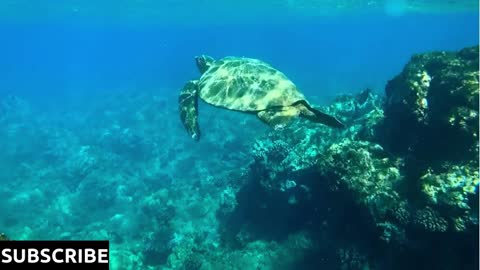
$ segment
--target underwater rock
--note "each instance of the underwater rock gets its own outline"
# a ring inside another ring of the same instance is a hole
[[[169,194],[167,189],[162,189],[150,195],[145,197],[140,203],[140,208],[143,214],[147,216],[151,217],[159,224],[165,226],[172,220],[175,215],[176,210],[172,202],[168,198]]]
[[[229,187],[223,191],[220,196],[220,201],[219,212],[223,217],[223,215],[227,215],[233,212],[235,209],[238,203],[235,196],[235,190],[231,187]]]
[[[303,259],[312,247],[310,236],[304,233],[297,233],[290,236],[282,242],[266,241],[259,240],[250,242],[243,249],[220,249],[213,253],[209,259],[204,261],[202,269],[223,269],[227,270],[246,269],[282,270],[297,269],[295,264]]]
[[[329,147],[323,155],[319,158],[318,165],[320,173],[326,177],[330,183],[330,188],[346,190],[355,198],[357,202],[368,207],[374,207],[373,211],[373,215],[384,215],[386,211],[400,204],[400,197],[396,189],[402,179],[399,168],[403,160],[396,158],[388,157],[380,145],[364,141],[353,141],[346,139]]]
[[[348,132],[344,132],[344,137],[359,140],[372,140],[375,138],[376,126],[384,118],[383,105],[383,98],[377,94],[373,92],[374,91],[368,88],[354,95],[352,94],[346,94],[340,95],[333,100],[332,104],[326,107],[324,111],[331,113],[335,113],[348,126]]]
[[[65,157],[64,168],[62,168],[66,173],[64,178],[68,184],[71,190],[75,190],[78,187],[79,183],[95,170],[101,163],[98,157],[101,152],[91,146],[85,145],[86,146],[81,146],[69,156]]]
[[[166,263],[169,256],[172,250],[171,241],[173,234],[172,230],[166,227],[163,227],[158,230],[147,235],[147,236],[144,240],[142,255],[143,254],[143,262],[148,265],[161,265]]]
[[[223,241],[242,249],[261,238],[279,242],[292,233],[306,229],[314,233],[312,241],[322,246],[329,245],[329,250],[314,250],[315,257],[336,262],[347,269],[375,268],[382,269],[401,269],[412,268],[412,263],[405,259],[415,256],[415,264],[436,268],[446,265],[470,265],[478,256],[478,248],[474,248],[472,239],[478,238],[478,188],[479,182],[478,161],[478,47],[470,47],[457,52],[432,52],[413,56],[402,72],[388,83],[384,99],[367,90],[355,95],[342,95],[321,110],[338,117],[348,127],[340,132],[298,120],[283,129],[270,132],[255,142],[251,152],[253,160],[249,165],[244,186],[238,189],[235,200],[229,195],[222,217]],[[465,248],[470,250],[466,258]],[[431,250],[427,254],[420,250]],[[316,264],[323,262],[314,259]]]
[[[183,269],[187,270],[200,270],[202,266],[203,263],[201,258],[198,257],[200,256],[190,256],[184,261],[183,265]]]
[[[433,169],[429,168],[419,180],[422,193],[426,200],[425,204],[434,209],[444,216],[448,218],[444,227],[459,232],[472,229],[472,226],[478,226],[478,187],[480,180],[478,170],[478,163],[474,161],[464,164],[453,164],[446,162],[441,169]]]
[[[166,265],[167,269],[180,269],[184,270],[197,269],[213,269],[211,268],[205,268],[204,265],[216,260],[221,260],[221,258],[215,258],[223,249],[216,244],[213,244],[208,238],[207,232],[193,230],[192,232],[189,232],[182,235],[175,233],[173,238],[171,241],[172,251],[168,258]]]
[[[338,131],[301,121],[296,122],[282,130],[268,133],[264,138],[258,139],[252,148],[253,161],[249,164],[249,171],[244,177],[249,178],[236,194],[236,208],[225,215],[222,225],[224,242],[234,246],[244,248],[257,239],[270,239],[277,242],[281,242],[292,233],[307,228],[316,233],[313,241],[332,241],[329,250],[315,251],[313,257],[324,257],[326,266],[339,259],[334,249],[343,247],[338,243],[359,238],[369,238],[377,229],[373,220],[384,222],[387,210],[404,204],[395,188],[402,179],[400,172],[401,160],[390,156],[377,144],[361,140],[373,137],[375,133],[375,125],[384,116],[381,107],[381,98],[369,90],[365,90],[356,95],[342,95],[324,110],[338,116],[349,128],[342,131]],[[326,235],[338,235],[338,239],[332,240]],[[340,215],[348,212],[353,212],[348,215]]]
[[[6,234],[4,233],[0,233],[0,241],[5,241],[10,240]]]
[[[436,211],[431,208],[427,207],[427,208],[417,211],[414,217],[414,224],[424,230],[432,232],[446,232],[448,228],[448,224],[446,220]]]
[[[110,265],[111,269],[145,269],[149,266],[143,264],[142,256],[136,252],[127,249],[122,246],[120,247],[124,249],[122,249],[113,247],[111,248],[110,259],[111,264]]]
[[[253,161],[249,165],[249,170],[244,176],[246,184],[239,189],[235,201],[231,200],[225,201],[236,205],[234,211],[227,205],[220,209],[219,216],[227,216],[231,214],[230,218],[225,218],[232,236],[226,237],[232,239],[239,244],[237,235],[243,230],[239,224],[247,223],[245,215],[261,223],[263,228],[259,231],[270,230],[266,233],[274,237],[281,236],[286,228],[282,226],[272,229],[267,229],[269,223],[282,222],[286,219],[291,221],[290,228],[303,226],[326,209],[316,210],[318,204],[330,203],[324,201],[324,193],[329,187],[324,185],[327,181],[316,179],[322,177],[319,172],[318,165],[319,160],[324,159],[326,151],[334,144],[348,138],[352,140],[369,137],[374,134],[374,124],[380,120],[383,114],[380,107],[381,99],[378,95],[367,89],[355,95],[342,95],[323,110],[339,117],[349,128],[341,131],[300,120],[295,122],[281,130],[271,131],[264,137],[257,140],[252,148]],[[266,215],[270,215],[270,222],[264,222],[260,219]],[[382,177],[389,179],[394,173],[393,169],[389,175],[387,171]],[[383,190],[387,194],[391,190]],[[358,147],[353,145],[344,147]],[[396,196],[393,191],[391,196]],[[321,197],[321,203],[317,200]],[[239,222],[232,221],[238,219]]]
[[[365,255],[360,253],[357,249],[356,249],[352,247],[350,248],[341,248],[337,250],[337,254],[340,264],[340,268],[338,269],[345,270],[357,270],[368,269],[370,268],[368,264],[368,259]]]
[[[478,68],[479,48],[475,46],[462,49],[458,52],[438,51],[414,55],[401,72],[386,84],[386,98],[384,106],[385,118],[381,129],[383,134],[377,138],[385,143],[385,147],[390,150],[403,155],[409,154],[420,160],[427,162],[439,160],[462,160],[478,157],[478,140],[479,72]]]
[[[254,160],[250,167],[257,175],[261,175],[261,184],[269,189],[282,189],[281,184],[295,172],[313,167],[322,153],[333,143],[345,138],[356,139],[369,139],[375,134],[375,126],[383,117],[381,98],[371,90],[367,89],[357,94],[347,94],[337,97],[332,104],[322,109],[327,113],[338,116],[341,121],[346,124],[347,129],[341,131],[320,125],[309,123],[305,121],[296,121],[282,130],[269,132],[265,137],[256,141],[252,149],[252,153]]]
[[[436,51],[413,55],[401,72],[386,84],[386,95],[384,105],[385,118],[377,126],[376,140],[392,153],[405,159],[404,173],[406,178],[404,187],[406,199],[415,203],[415,209],[411,210],[412,214],[418,216],[418,210],[425,217],[424,207],[427,207],[439,215],[446,218],[441,227],[443,232],[448,230],[463,231],[478,223],[477,218],[472,215],[478,208],[475,201],[478,196],[479,177],[478,172],[478,138],[479,74],[478,65],[479,49],[477,45],[454,52]],[[424,226],[427,230],[433,226]]]
[[[433,204],[440,204],[466,210],[472,209],[470,204],[475,202],[473,201],[469,201],[475,193],[480,182],[478,167],[472,162],[469,164],[460,166],[447,164],[445,166],[444,172],[436,173],[431,169],[427,171],[427,173],[420,178],[422,185],[422,190],[428,198]]]

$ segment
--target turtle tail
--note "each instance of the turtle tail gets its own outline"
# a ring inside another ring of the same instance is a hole
[[[179,98],[179,106],[180,118],[183,125],[187,132],[194,140],[198,141],[200,138],[200,133],[198,121],[198,81],[192,80],[186,83],[180,93]]]

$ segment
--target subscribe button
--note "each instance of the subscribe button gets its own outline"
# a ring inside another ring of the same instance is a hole
[[[0,270],[15,269],[40,269],[43,267],[48,267],[48,269],[87,269],[92,270],[96,269],[109,270],[109,241],[0,241]]]

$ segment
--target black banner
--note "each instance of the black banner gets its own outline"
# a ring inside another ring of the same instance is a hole
[[[109,241],[26,241],[9,240],[0,242],[0,269],[4,270],[13,269],[40,269],[43,267],[48,267],[48,269],[85,269],[94,270],[98,269],[105,270],[109,270]]]

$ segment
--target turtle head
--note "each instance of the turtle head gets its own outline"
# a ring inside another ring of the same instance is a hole
[[[207,55],[201,55],[195,57],[196,64],[201,74],[202,74],[206,71],[207,71],[214,61],[215,60],[211,57]]]

